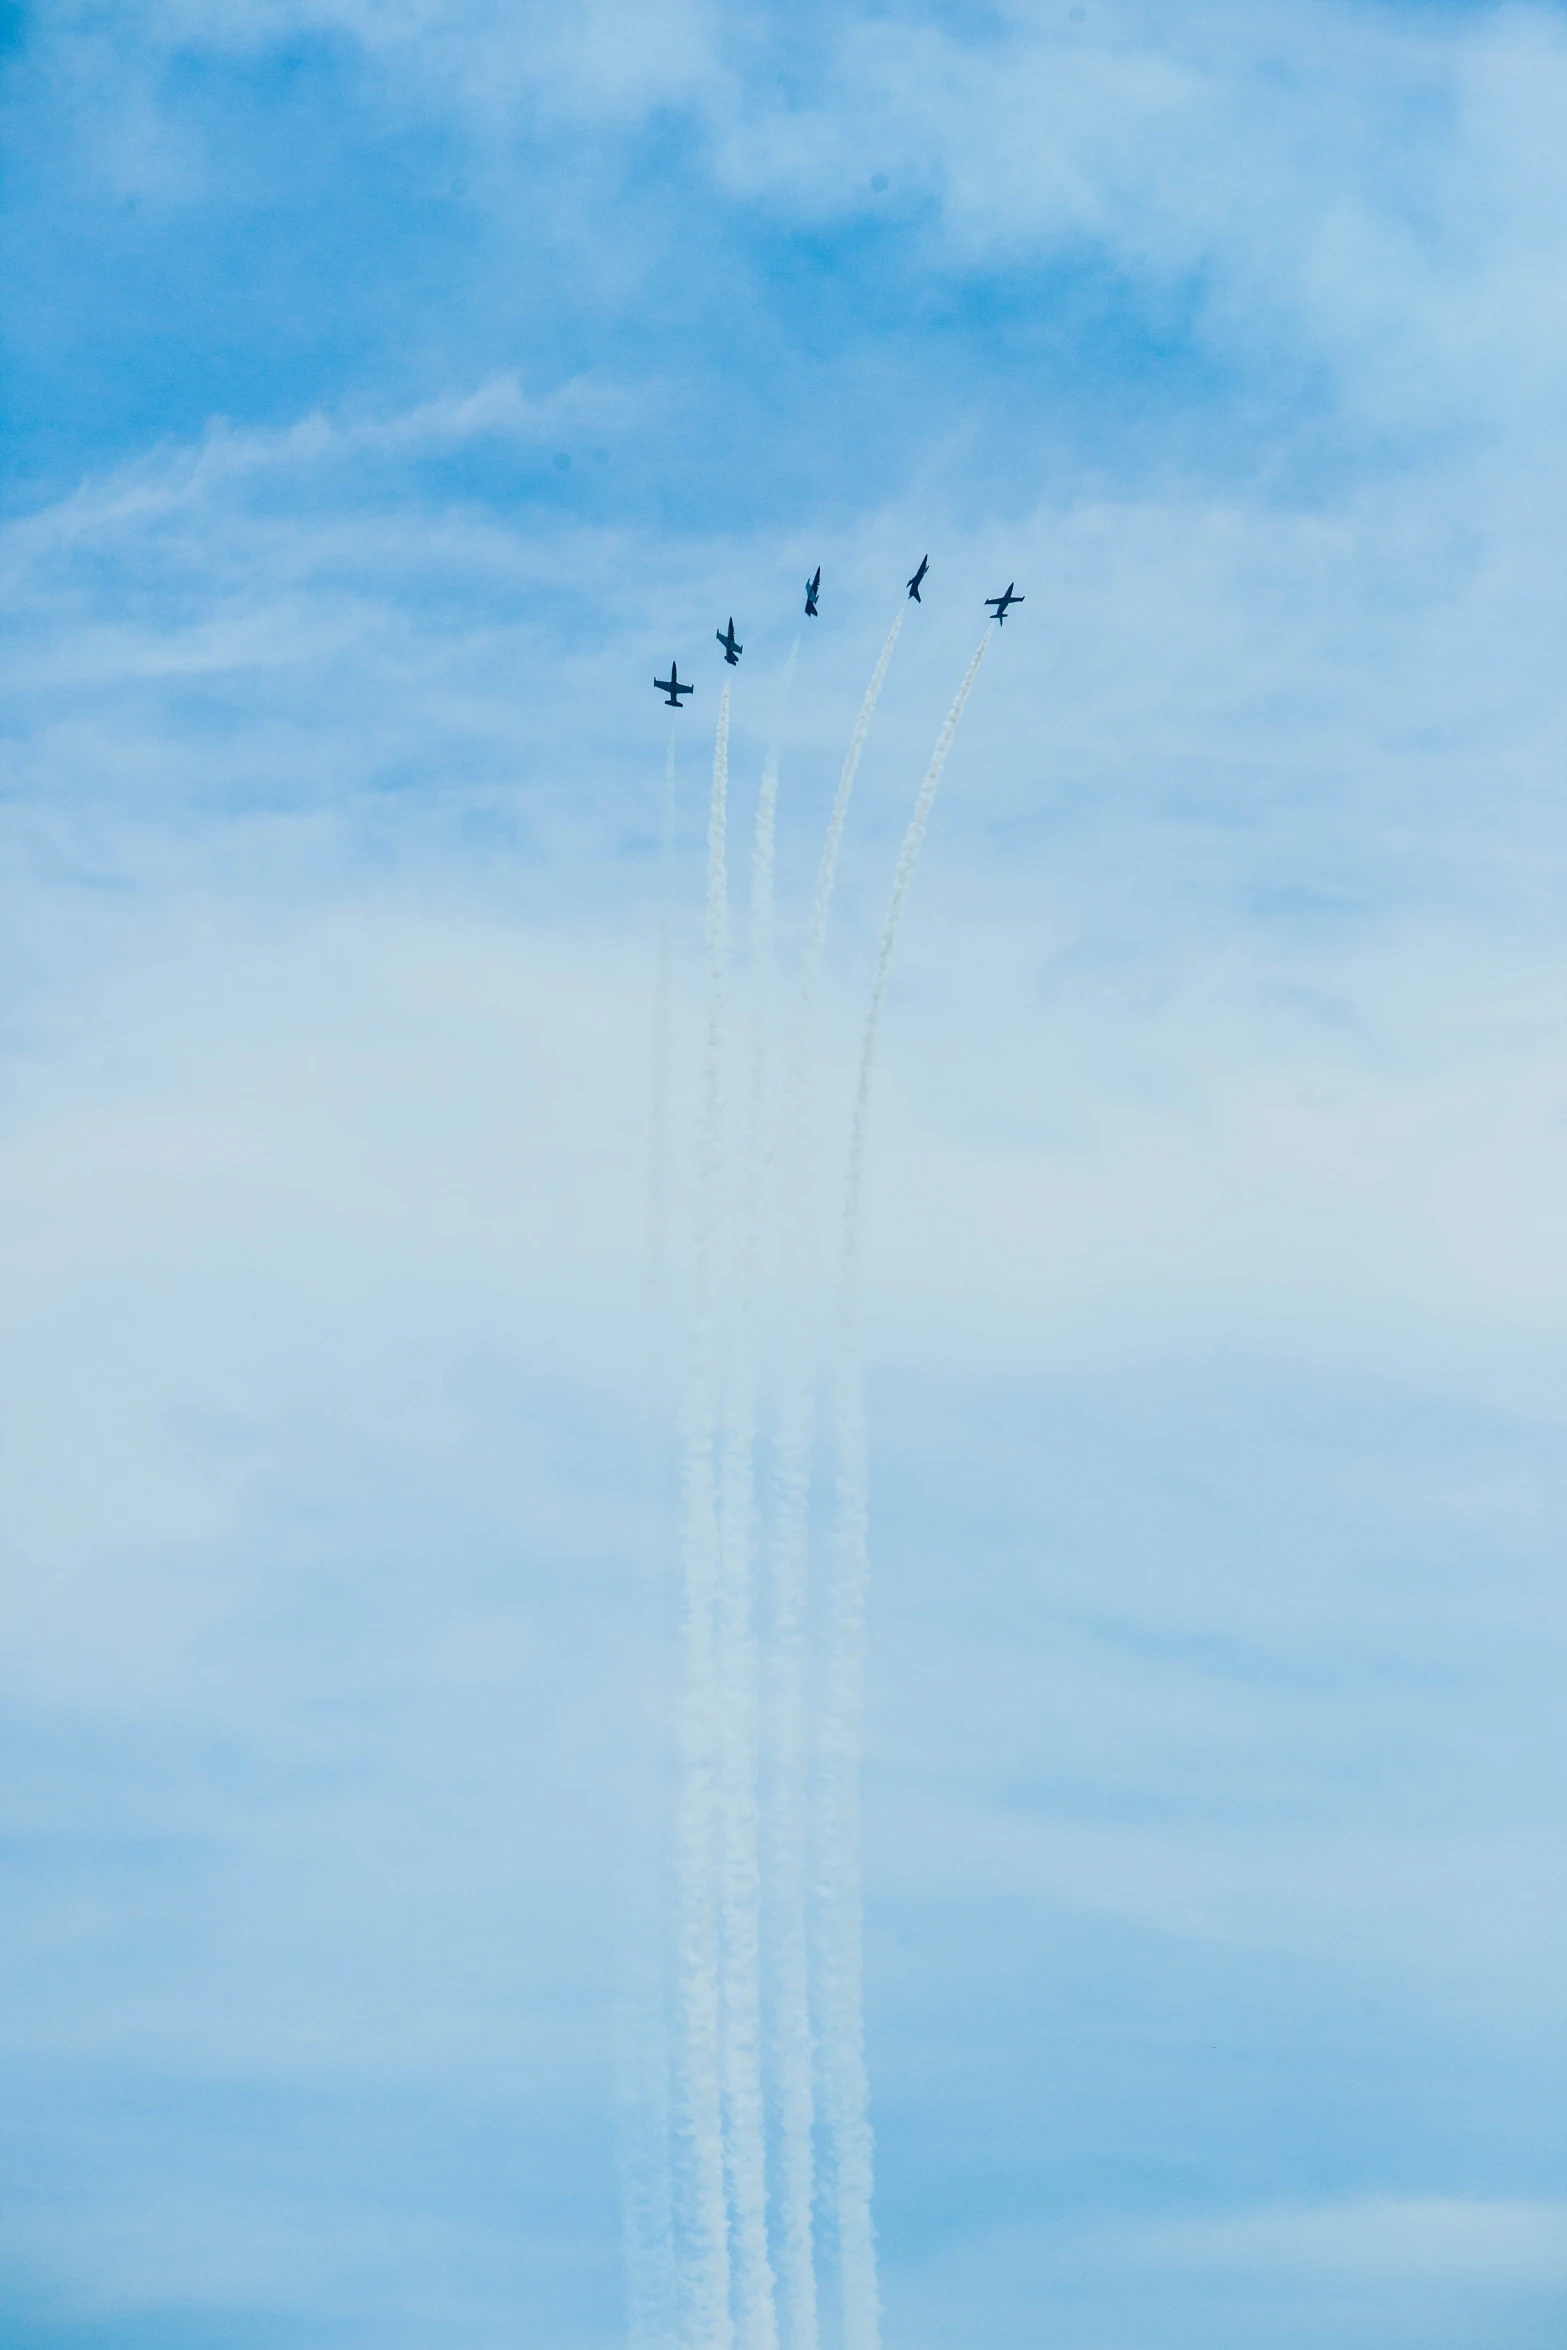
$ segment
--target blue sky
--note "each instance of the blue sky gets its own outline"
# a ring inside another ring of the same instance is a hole
[[[791,944],[852,713],[910,567],[932,553],[865,762],[828,985],[825,1120],[838,1115],[893,845],[989,594],[1015,575],[1029,602],[986,657],[899,946],[867,1186],[876,1579],[866,1800],[868,2008],[889,2345],[1072,2350],[1546,2350],[1567,2313],[1561,1881],[1567,1094],[1563,1087],[1567,324],[1558,301],[1567,22],[1544,6],[503,6],[500,0],[60,0],[3,14],[0,990],[0,1716],[4,1722],[0,2335],[19,2350],[395,2350],[621,2338],[609,2037],[627,1601],[647,1527],[639,1417],[647,1019],[663,725],[646,682],[672,651],[702,684],[682,753],[681,1102],[688,1110],[697,1025],[700,801],[715,622],[737,616],[736,779],[754,785],[807,571],[825,580],[785,739],[779,880]]]

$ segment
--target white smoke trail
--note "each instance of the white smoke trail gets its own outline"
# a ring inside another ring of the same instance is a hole
[[[668,1191],[669,1187],[669,1076],[671,1055],[673,887],[674,869],[676,716],[670,722],[660,819],[659,872],[659,919],[653,1012],[648,1235],[648,1321],[654,1382],[667,1378],[669,1295]]]
[[[723,1143],[723,1073],[729,945],[726,870],[727,772],[729,693],[725,686],[718,715],[708,835],[706,914],[707,1025],[696,1183],[697,1202],[683,1462],[683,1541],[681,1783],[677,1830],[682,2039],[678,2110],[681,2161],[683,2338],[698,2350],[728,2350],[732,2340],[724,2155],[719,1957],[719,1786],[721,1730],[715,1616],[721,1552],[716,1453],[719,1410],[719,1371],[716,1314]]]
[[[899,853],[880,939],[864,1028],[853,1115],[844,1204],[840,1304],[853,1308],[856,1303],[860,1198],[869,1096],[885,989],[904,904],[955,735],[995,626],[993,622],[981,638],[938,736]]]
[[[663,1474],[668,1368],[667,1209],[675,731],[671,722],[661,811],[659,919],[654,991],[648,1177],[647,1290],[647,1484],[651,1515],[633,1598],[634,1671],[629,1744],[632,1769],[623,1880],[617,2033],[617,2143],[623,2202],[630,2350],[672,2350],[677,2322],[669,2146],[670,2110],[662,1813],[664,1747],[656,1702],[664,1626],[663,1594],[669,1559],[669,1495]]]
[[[785,666],[777,728],[764,766],[753,843],[749,952],[751,1069],[740,1177],[740,1255],[732,1290],[731,1348],[724,1404],[721,1567],[717,1611],[719,1696],[723,1712],[723,1870],[721,1902],[723,2081],[737,2345],[743,2350],[777,2350],[775,2284],[768,2248],[765,2121],[761,2055],[759,1784],[760,1663],[755,1598],[758,1280],[767,1156],[766,1114],[772,1045],[774,835],[781,727],[798,651],[798,638]]]
[[[780,1374],[770,1554],[772,1636],[770,1710],[772,1755],[767,1852],[773,1897],[770,1936],[774,1997],[772,2054],[778,2101],[776,2208],[780,2295],[789,2350],[818,2350],[818,2311],[814,2256],[814,2107],[809,1979],[807,1650],[811,1389],[804,1273],[808,1242],[806,1158],[812,1087],[812,1021],[823,962],[839,854],[858,765],[906,611],[904,602],[881,650],[854,726],[829,818],[810,910],[782,1113],[782,1205]]]
[[[878,2350],[879,2306],[872,2206],[873,2154],[863,2036],[862,1902],[859,1851],[860,1758],[868,1565],[868,1478],[863,1383],[858,1334],[858,1261],[864,1148],[872,1076],[887,978],[904,904],[948,756],[992,631],[987,628],[941,729],[900,850],[881,934],[862,1041],[843,1209],[836,1414],[837,1466],[834,1556],[828,1607],[818,1782],[817,1962],[824,2106],[832,2165],[845,2350]]]
[[[822,967],[837,864],[854,783],[874,712],[907,609],[907,601],[903,602],[879,656],[857,717],[831,811],[811,906],[803,965],[798,1029],[804,1032]],[[809,1039],[800,1033],[796,1039],[798,1059],[803,1062]]]

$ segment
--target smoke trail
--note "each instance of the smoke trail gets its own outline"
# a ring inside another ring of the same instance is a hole
[[[811,1390],[803,1271],[807,1252],[806,1151],[811,1092],[812,1015],[823,962],[838,859],[856,773],[907,607],[901,602],[858,713],[830,814],[811,904],[782,1113],[781,1371],[774,1473],[770,1577],[772,1610],[771,1779],[768,1860],[773,1889],[772,1946],[775,2011],[772,2052],[778,2099],[777,2192],[779,2279],[789,2350],[817,2350],[818,2317],[813,2238],[813,2098],[807,1907],[808,1788],[807,1643]]]
[[[679,719],[671,718],[660,820],[659,881],[659,920],[653,1013],[648,1230],[648,1319],[653,1379],[659,1383],[667,1374],[669,1286],[668,1251],[669,1119],[669,1075],[671,1046],[672,950],[676,732]]]
[[[672,722],[664,775],[661,819],[659,920],[654,993],[648,1175],[647,1292],[647,1484],[651,1519],[632,1598],[636,1677],[632,1693],[629,1747],[632,1766],[620,1930],[619,1996],[616,2015],[617,2135],[627,2276],[630,2350],[673,2350],[677,2317],[669,2153],[670,2097],[662,1891],[665,1857],[661,1832],[664,1746],[658,1731],[655,1700],[664,1629],[662,1600],[668,1559],[668,1491],[662,1474],[668,1363],[667,1201],[675,734]]]
[[[859,1215],[865,1135],[874,1058],[887,979],[904,904],[954,737],[995,626],[993,622],[981,639],[941,729],[900,850],[881,935],[865,1023],[854,1108],[844,1206],[840,1299],[852,1307],[857,1287]]]
[[[725,686],[718,715],[708,836],[706,915],[708,992],[683,1463],[683,1545],[681,1787],[676,1833],[683,2044],[678,2113],[683,2176],[681,2250],[685,2339],[705,2350],[728,2350],[731,2340],[729,2258],[725,2194],[718,1934],[720,1711],[716,1669],[715,1612],[720,1565],[720,1531],[715,1457],[719,1398],[716,1298],[723,1132],[722,1088],[729,944],[726,875],[726,819],[729,692]]]
[[[767,2231],[765,2128],[761,2058],[759,1787],[760,1659],[755,1617],[757,1358],[757,1292],[767,1151],[766,1116],[772,1040],[774,834],[781,727],[798,651],[798,638],[786,662],[777,725],[762,776],[753,842],[749,950],[751,1068],[741,1175],[741,1248],[732,1295],[731,1351],[724,1412],[722,1551],[717,1611],[719,1695],[723,1711],[723,1871],[721,1903],[723,2079],[737,2343],[745,2350],[777,2350],[777,2316]]]
[[[864,1147],[871,1083],[888,972],[903,909],[944,767],[992,631],[987,628],[941,729],[900,850],[881,936],[862,1040],[843,1211],[836,1416],[837,1468],[833,1574],[829,1597],[820,1746],[817,1942],[824,2104],[833,2168],[845,2350],[876,2350],[879,2338],[879,2302],[872,2209],[873,2156],[863,2038],[862,1904],[859,1855],[859,1789],[868,1551],[868,1478],[863,1383],[858,1336],[858,1259]]]
[[[774,844],[782,733],[800,649],[798,635],[787,657],[781,679],[778,708],[762,774],[753,844],[749,963],[752,991],[752,1060],[747,1148],[748,1252],[753,1265],[759,1260],[763,1219],[761,1183],[768,1154],[766,1107],[772,1056],[775,978],[774,959]]]
[[[811,907],[802,975],[801,1004],[797,1027],[804,1029],[821,971],[838,858],[854,783],[870,725],[907,609],[907,601],[903,602],[879,656],[857,717],[830,816]],[[797,1035],[796,1044],[802,1058],[806,1041]]]

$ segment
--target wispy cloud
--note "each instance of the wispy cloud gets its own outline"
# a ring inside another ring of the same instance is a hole
[[[1235,2270],[1251,2267],[1323,2277],[1401,2279],[1430,2288],[1433,2284],[1496,2281],[1529,2286],[1567,2286],[1567,2203],[1527,2200],[1490,2202],[1455,2198],[1384,2197],[1328,2206],[1277,2209],[1148,2230],[1138,2248],[1150,2263]]]
[[[562,435],[613,434],[633,416],[644,420],[649,393],[630,394],[600,383],[570,383],[539,399],[526,398],[514,374],[491,379],[470,392],[447,394],[387,415],[312,413],[273,431],[242,427],[215,418],[195,447],[165,446],[124,464],[7,529],[13,561],[33,561],[66,551],[81,541],[162,520],[263,476],[283,476],[296,497],[316,473],[366,459],[411,461],[485,439],[513,441],[554,451]]]
[[[822,826],[865,679],[917,556],[930,547],[847,833],[803,1203],[831,1216],[874,931],[912,792],[994,591],[1015,573],[1029,603],[986,657],[908,909],[868,1147],[866,1265],[874,1440],[868,1979],[888,2283],[901,2340],[1069,2338],[1095,2350],[1554,2343],[1563,2288],[1549,2115],[1559,2108],[1560,1553],[1563,753],[1559,322],[1544,299],[1560,208],[1561,26],[1541,9],[1066,11],[547,11],[280,4],[52,14],[9,65],[17,460],[37,473],[0,537],[7,605],[0,1213],[11,2163],[0,2289],[43,2345],[153,2309],[197,2339],[425,2339],[612,2338],[604,1955],[627,1560],[646,1527],[632,1462],[654,855],[664,738],[650,680],[674,650],[700,688],[681,751],[675,1079],[689,1110],[699,1039],[700,738],[717,708],[715,623],[736,612],[735,822],[749,815],[804,578],[824,565],[781,768],[780,947],[797,955]]]

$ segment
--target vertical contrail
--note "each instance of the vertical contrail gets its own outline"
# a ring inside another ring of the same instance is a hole
[[[740,1174],[740,1257],[733,1285],[729,1374],[724,1397],[721,1566],[717,1610],[719,1696],[723,1723],[723,1859],[721,1903],[723,2086],[734,2283],[735,2334],[739,2350],[777,2350],[777,2313],[767,2227],[766,2144],[761,2035],[761,1894],[759,1832],[760,1665],[755,1594],[758,1287],[767,1153],[766,1117],[772,1046],[774,840],[781,726],[798,651],[798,638],[786,661],[777,726],[761,779],[752,856],[749,952],[751,1066]]]
[[[634,1594],[634,1662],[629,1746],[632,1769],[624,1871],[617,2034],[617,2139],[624,2215],[630,2350],[673,2350],[677,2322],[670,2166],[670,2097],[663,1875],[667,1854],[662,1830],[665,1752],[656,1700],[665,1629],[663,1599],[669,1556],[669,1492],[659,1466],[665,1459],[668,1364],[667,1196],[675,729],[672,721],[664,774],[660,829],[660,888],[652,1031],[652,1075],[649,1132],[647,1264],[647,1434],[649,1519]]]
[[[660,817],[659,864],[659,915],[654,989],[647,1247],[648,1313],[651,1382],[657,1391],[668,1375],[669,1257],[668,1208],[669,1172],[669,1090],[672,1014],[672,953],[676,734],[679,718],[671,718]]]
[[[830,813],[810,910],[792,1043],[785,1079],[781,1139],[781,1356],[771,1538],[772,1665],[770,1714],[773,1756],[768,1851],[773,1898],[770,1936],[775,2004],[772,2052],[778,2099],[777,2192],[779,2279],[788,2350],[817,2350],[818,2326],[813,2230],[813,2096],[808,1934],[808,1800],[807,1667],[811,1385],[803,1275],[807,1253],[806,1158],[811,1092],[812,1021],[843,834],[856,773],[906,610],[904,604],[886,638],[859,710]]]
[[[859,1835],[861,1730],[868,1561],[868,1478],[863,1383],[858,1334],[858,1257],[864,1148],[871,1083],[888,972],[905,901],[947,758],[991,634],[986,629],[938,737],[896,864],[866,1015],[855,1096],[843,1212],[836,1409],[837,1467],[833,1574],[829,1593],[820,1745],[817,1942],[823,2093],[832,2164],[843,2314],[843,2350],[878,2350],[879,2306],[872,2207],[873,2147],[864,2056],[862,1922]]]
[[[682,2162],[684,2339],[697,2350],[728,2350],[732,2340],[724,2149],[719,1952],[719,1785],[721,1732],[715,1618],[721,1551],[716,1452],[720,1400],[716,1300],[723,1146],[723,1074],[729,946],[726,872],[727,770],[729,692],[726,685],[719,709],[708,833],[706,910],[707,1016],[696,1182],[696,1220],[683,1460],[683,1533],[681,1783],[677,1830],[682,2036],[679,2118]]]

